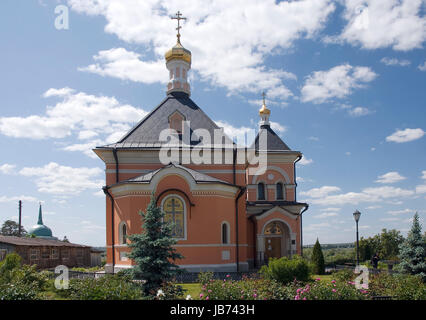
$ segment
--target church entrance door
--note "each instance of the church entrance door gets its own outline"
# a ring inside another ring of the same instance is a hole
[[[280,258],[281,256],[281,237],[275,237],[266,237],[265,240],[265,258],[267,262],[271,257],[276,258]]]

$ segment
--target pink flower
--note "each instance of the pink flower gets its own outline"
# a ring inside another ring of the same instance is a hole
[[[336,292],[337,290],[336,289],[332,289],[332,292]]]
[[[303,299],[303,300],[307,300],[305,296]]]
[[[228,278],[231,276],[228,274],[225,276]]]
[[[209,300],[209,297],[207,295],[206,300]]]
[[[201,298],[205,295],[203,293],[200,293],[200,298]]]
[[[332,280],[331,283],[333,283],[333,284],[337,282],[334,280]]]
[[[257,296],[256,292],[255,294],[254,292],[253,297],[256,298]]]
[[[295,297],[295,300],[299,300],[300,298],[299,294],[298,296],[297,294]]]
[[[322,279],[320,278],[316,278],[315,281],[320,281]]]

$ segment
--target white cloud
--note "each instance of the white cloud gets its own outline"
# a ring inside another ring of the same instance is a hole
[[[393,171],[394,172],[389,172],[380,176],[378,176],[378,179],[374,182],[385,184],[389,184],[398,182],[406,179],[406,177],[402,176],[397,172]]]
[[[374,80],[378,75],[368,67],[358,66],[354,67],[348,64],[344,64],[332,68],[326,71],[316,71],[307,78],[303,87],[301,90],[302,95],[301,102],[312,102],[318,104],[327,102],[335,98],[344,98],[351,94],[355,88],[363,88],[365,84]]]
[[[100,96],[90,95],[83,92],[76,92],[68,87],[59,89],[52,88],[46,91],[43,96],[46,98],[58,98],[61,100],[53,106],[48,106],[44,115],[33,115],[26,117],[4,117],[0,118],[0,133],[10,137],[18,138],[41,139],[46,139],[51,138],[60,139],[71,136],[75,134],[79,140],[89,140],[97,137],[97,139],[79,144],[73,144],[63,148],[63,150],[72,151],[82,151],[87,155],[93,157],[91,150],[87,149],[97,144],[98,145],[115,142],[120,138],[130,129],[131,125],[145,116],[148,113],[142,109],[125,104],[121,104],[113,97]]]
[[[422,177],[421,178],[426,180],[426,170],[423,170],[422,173]]]
[[[408,128],[404,130],[398,130],[391,135],[387,137],[386,136],[386,141],[390,142],[403,143],[413,141],[421,138],[424,136],[425,132],[420,128],[412,129]]]
[[[353,117],[358,117],[368,115],[372,113],[372,111],[367,108],[363,107],[356,107],[354,108],[349,110],[348,113]]]
[[[333,193],[341,191],[342,190],[338,187],[332,186],[322,186],[324,187],[310,189],[309,191],[301,192],[300,191],[300,195],[301,195],[313,198],[323,198],[329,196],[330,193]]]
[[[14,202],[18,202],[20,200],[24,202],[35,202],[35,203],[39,202],[39,199],[35,198],[36,197],[22,195],[20,196],[14,196],[10,197],[6,196],[0,196],[0,203]]]
[[[16,165],[9,164],[5,163],[7,164],[0,165],[0,173],[3,174],[11,174],[13,173],[16,166]]]
[[[54,162],[52,162],[42,167],[25,167],[19,171],[20,176],[35,177],[35,183],[39,192],[61,195],[76,195],[87,190],[100,189],[104,183],[104,180],[99,178],[103,172],[100,168],[88,168],[86,167],[76,168],[60,165]]]
[[[404,59],[400,60],[396,58],[383,57],[380,61],[384,64],[388,66],[408,66],[412,63],[408,60],[406,60]]]
[[[168,73],[163,60],[159,60],[146,62],[140,60],[140,54],[135,53],[122,48],[112,48],[114,49],[100,51],[92,58],[97,62],[86,67],[82,67],[77,70],[98,74],[102,76],[106,76],[115,77],[124,80],[128,80],[150,84],[158,82],[161,83],[166,83],[168,79]]]
[[[313,218],[317,218],[321,219],[333,217],[340,215],[336,212],[323,212],[323,213],[316,215],[313,216]]]
[[[347,42],[353,45],[358,45],[366,49],[374,49],[391,47],[395,50],[406,51],[417,48],[422,48],[422,45],[426,38],[426,21],[422,13],[423,0],[344,0],[345,10],[343,16],[347,23],[341,34],[332,40],[339,42]]]
[[[325,222],[323,223],[313,224],[307,225],[309,226],[304,227],[304,231],[314,231],[319,230],[330,227],[332,226],[329,223]]]
[[[301,160],[297,163],[303,166],[306,165],[312,164],[313,162],[313,160],[311,159],[309,159],[303,156]]]
[[[418,68],[418,69],[422,71],[426,71],[426,60],[424,63],[419,65]]]
[[[117,35],[120,39],[130,43],[143,45],[148,53],[154,54],[155,58],[151,61],[142,61],[140,56],[123,49],[117,52],[108,50],[96,55],[97,62],[85,70],[117,77],[140,81],[160,81],[160,74],[150,78],[137,74],[136,70],[129,75],[123,70],[128,70],[129,65],[137,66],[141,71],[151,67],[156,70],[164,56],[165,52],[175,44],[174,32],[176,23],[169,18],[179,10],[187,16],[182,33],[182,44],[193,53],[193,68],[202,79],[220,87],[224,87],[231,92],[256,92],[267,91],[269,97],[283,100],[292,95],[289,89],[284,85],[284,81],[295,76],[285,70],[271,69],[266,66],[265,60],[269,57],[291,48],[297,39],[314,37],[324,26],[328,17],[336,8],[332,1],[307,0],[286,2],[278,2],[271,0],[246,0],[205,2],[204,0],[192,1],[166,1],[162,0],[144,1],[122,0],[123,1],[105,0],[88,1],[84,0],[68,0],[72,9],[80,13],[105,16],[107,23],[104,31]]]
[[[416,193],[418,194],[422,194],[426,193],[426,185],[417,185],[416,188]]]
[[[398,215],[403,214],[414,213],[414,210],[408,209],[405,209],[401,210],[393,210],[387,211],[388,214],[393,215]]]
[[[84,138],[90,130],[92,135],[102,133],[111,133],[115,125],[119,125],[123,123],[132,123],[146,115],[146,111],[134,107],[130,105],[122,105],[113,97],[98,96],[90,95],[82,92],[76,93],[71,89],[67,88],[60,89],[50,89],[43,95],[46,97],[58,97],[64,99],[53,106],[48,106],[45,115],[42,116],[34,115],[26,117],[4,117],[0,118],[0,132],[7,136],[18,138],[43,139],[52,138],[63,138],[69,136],[73,133],[83,132],[79,137]]]
[[[355,205],[361,203],[379,203],[386,200],[390,201],[396,199],[412,197],[415,193],[415,191],[387,186],[370,188],[366,188],[359,192],[352,192],[336,194],[330,194],[341,190],[340,188],[331,186],[323,186],[325,187],[311,189],[305,192],[301,192],[301,195],[305,195],[311,198],[306,200],[306,201],[313,204],[324,205],[344,205],[348,204]],[[320,192],[323,191],[323,194]],[[330,190],[330,192],[326,191]]]

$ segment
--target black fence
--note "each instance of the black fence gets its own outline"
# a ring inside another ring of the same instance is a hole
[[[260,278],[260,274],[255,272],[212,272],[213,277],[212,278],[212,279],[217,280],[229,279],[236,280],[241,280],[245,277],[253,279],[253,278],[258,279]],[[179,274],[175,276],[177,284],[178,283],[193,283],[198,282],[198,277],[200,273],[198,272],[184,272]]]

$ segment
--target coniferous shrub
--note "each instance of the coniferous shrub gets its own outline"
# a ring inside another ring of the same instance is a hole
[[[419,275],[426,282],[426,249],[424,240],[422,236],[421,227],[419,220],[418,214],[416,213],[413,219],[413,224],[411,230],[410,230],[406,239],[400,246],[400,254],[399,252],[400,263],[397,268],[400,271],[413,275]]]
[[[325,263],[323,253],[318,238],[313,248],[312,259],[311,261],[313,265],[313,272],[314,274],[323,275],[325,272]]]
[[[172,225],[164,221],[164,213],[160,208],[156,206],[156,200],[153,195],[145,213],[139,211],[143,224],[141,233],[128,236],[131,242],[129,245],[131,251],[128,257],[134,261],[135,265],[130,272],[135,279],[144,279],[143,289],[146,295],[156,295],[157,291],[161,288],[162,283],[172,280],[179,270],[178,266],[173,263],[176,259],[183,259],[182,255],[178,254],[173,246],[177,241],[172,236]]]

